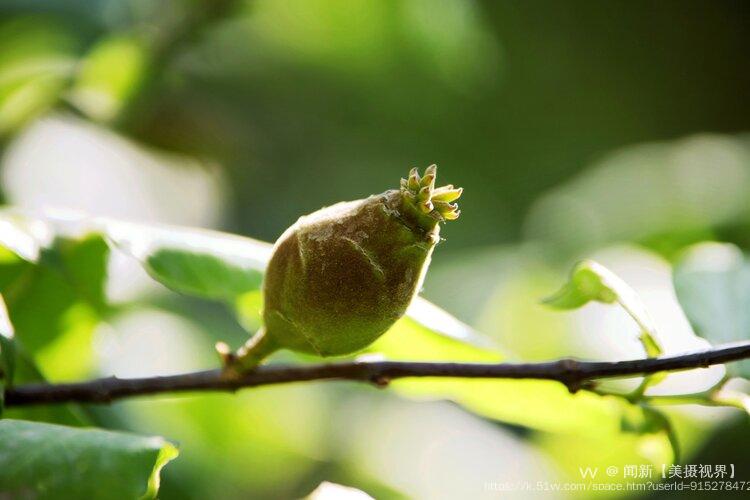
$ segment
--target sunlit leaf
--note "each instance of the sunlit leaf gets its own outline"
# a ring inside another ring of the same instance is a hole
[[[368,347],[367,351],[373,353],[381,353],[390,359],[399,360],[431,361],[450,360],[461,361],[496,362],[502,360],[503,356],[499,351],[467,342],[461,337],[460,330],[454,330],[448,327],[448,334],[435,335],[435,330],[416,321],[410,317],[403,317],[385,334]]]
[[[613,485],[626,483],[632,485],[640,482],[659,481],[662,464],[670,464],[675,460],[668,435],[662,431],[652,433],[623,433],[614,438],[610,436],[580,434],[540,433],[533,437],[533,441],[548,453],[565,475],[577,484],[588,484],[587,489],[576,493],[575,498],[602,498],[602,491],[593,491],[594,484],[602,489],[608,484]],[[625,477],[627,467],[632,471],[635,466],[635,474],[641,474],[640,470],[645,470],[643,477],[635,476]]]
[[[42,246],[48,243],[51,239],[51,234],[48,226],[41,220],[10,209],[0,210],[0,245],[17,258],[30,262],[36,262],[40,255]],[[4,251],[2,261],[4,265],[6,261],[13,261],[11,257]]]
[[[587,485],[586,489],[576,493],[576,498],[601,498],[602,492],[611,486],[616,491],[628,484],[651,482],[661,478],[661,468],[672,463],[679,463],[681,447],[672,424],[662,412],[652,408],[624,403],[621,421],[622,432],[617,436],[595,433],[570,434],[558,433],[537,433],[531,440],[546,451],[570,481]],[[697,428],[691,427],[691,436],[700,435]],[[687,443],[695,446],[694,438]],[[598,492],[593,485],[599,486]]]
[[[235,235],[205,230],[129,223],[105,219],[97,219],[95,223],[118,248],[138,259],[153,278],[175,291],[212,299],[233,300],[245,293],[259,289],[266,263],[270,257],[271,244]]]
[[[92,368],[93,358],[91,336],[101,314],[105,314],[107,309],[104,290],[109,249],[105,241],[98,235],[88,234],[76,238],[56,237],[50,227],[42,220],[2,211],[0,225],[6,229],[0,232],[0,253],[6,258],[0,259],[0,290],[4,294],[9,315],[15,328],[17,339],[31,358],[41,362],[46,376],[54,378],[74,379],[88,374]],[[15,234],[20,237],[15,240],[10,236]]]
[[[321,484],[304,499],[307,500],[372,500],[373,497],[356,488],[349,487],[326,481]]]
[[[95,120],[106,121],[113,119],[136,90],[143,76],[146,64],[147,54],[144,46],[137,38],[126,36],[115,36],[99,42],[83,60],[81,68],[70,94],[69,99],[80,109]]]
[[[750,415],[750,394],[738,390],[722,388],[711,396],[711,400],[719,405],[737,408],[744,411]]]
[[[411,303],[406,312],[406,318],[415,322],[429,331],[434,332],[449,338],[479,346],[488,347],[492,347],[492,342],[487,338],[478,333],[470,327],[434,304],[421,297],[417,296]]]
[[[554,381],[535,380],[421,378],[397,380],[392,382],[393,389],[408,397],[432,399],[449,399],[457,402],[473,412],[492,419],[550,432],[598,434],[612,436],[623,432],[622,421],[624,411],[633,406],[620,397],[602,396],[586,391],[571,394],[564,385]],[[395,360],[474,362],[501,362],[506,357],[497,350],[473,345],[445,336],[437,336],[428,329],[408,318],[403,318],[392,329],[377,341],[367,350]]]
[[[53,234],[102,234],[117,251],[122,251],[138,260],[152,277],[169,288],[185,294],[230,302],[235,305],[241,322],[254,330],[259,319],[260,288],[263,274],[274,247],[269,243],[237,235],[208,230],[163,225],[132,223],[109,218],[93,218],[80,213],[48,212],[38,217],[24,217],[22,213],[5,210],[0,219],[16,227],[30,226],[34,222],[48,225]],[[415,297],[405,315],[439,336],[479,345],[491,345],[487,339],[443,310],[421,297]],[[37,227],[36,232],[43,232]]]
[[[160,469],[178,455],[178,450],[174,446],[163,439],[95,429],[84,429],[17,420],[0,420],[0,484],[3,492],[11,497],[28,497],[44,499],[81,499],[154,498],[158,491]]]
[[[640,339],[648,356],[653,357],[660,355],[662,350],[657,340],[655,324],[640,298],[634,290],[616,275],[600,264],[591,260],[585,260],[578,263],[571,272],[569,279],[558,292],[543,301],[551,307],[562,309],[573,309],[581,307],[591,301],[595,301],[610,304],[617,302],[633,319],[642,331]]]
[[[663,434],[669,443],[672,453],[672,458],[671,462],[679,463],[681,455],[681,447],[674,429],[671,423],[665,414],[655,408],[641,405],[642,406],[632,407],[624,422],[627,421],[627,425],[631,427],[636,434]]]
[[[89,238],[91,249],[79,248],[72,250],[68,260],[76,260],[75,272],[69,276],[74,282],[85,278],[76,274],[99,268],[93,254],[107,247],[102,237],[113,247],[137,259],[154,279],[177,292],[214,299],[233,300],[244,293],[259,289],[266,263],[270,257],[271,244],[235,235],[206,230],[162,225],[139,224],[106,218],[89,217],[77,212],[51,211],[35,214],[28,214],[18,210],[6,209],[0,215],[0,244],[7,240],[25,242],[22,248],[10,247],[17,254],[23,253],[26,258],[35,259],[40,255],[51,264],[55,264],[53,252],[44,250],[56,236],[59,240]],[[102,290],[95,291],[82,289],[96,302],[103,300]]]
[[[684,257],[676,266],[674,272],[674,284],[678,299],[696,334],[705,338],[714,344],[719,344],[750,339],[750,265],[739,249],[733,245],[712,243],[706,243],[691,248]],[[750,360],[727,364],[728,373],[739,376],[750,377]]]
[[[139,432],[154,432],[166,435],[180,443],[181,457],[170,469],[171,476],[179,475],[179,481],[194,492],[191,498],[229,498],[234,491],[265,491],[269,493],[262,498],[298,498],[291,489],[299,479],[308,477],[327,456],[329,426],[335,419],[334,406],[325,387],[320,386],[290,385],[284,387],[262,388],[230,395],[213,393],[189,398],[169,398],[158,400],[129,400],[125,404],[130,425]]]
[[[261,290],[257,290],[240,294],[235,301],[234,306],[235,312],[241,325],[246,331],[253,332],[257,330],[261,325],[262,321],[262,315],[263,299]]]
[[[268,243],[236,235],[214,231],[157,225],[138,224],[102,218],[86,223],[86,227],[97,227],[119,249],[137,258],[156,280],[177,291],[215,299],[235,300],[240,312],[250,323],[254,324],[260,298],[258,292],[266,266],[271,257],[273,246]],[[425,299],[416,296],[405,315],[439,335],[481,345],[487,345],[488,341],[469,327]]]
[[[171,248],[159,249],[149,256],[145,262],[147,270],[152,277],[172,290],[192,295],[215,299],[221,299],[230,300],[246,293],[258,290],[262,281],[262,274],[255,269],[233,265],[227,261],[215,256],[206,253],[190,252]]]
[[[73,42],[66,32],[59,26],[41,18],[17,18],[0,24],[0,135],[10,132],[45,111],[56,102],[75,66],[75,59],[72,52]]]

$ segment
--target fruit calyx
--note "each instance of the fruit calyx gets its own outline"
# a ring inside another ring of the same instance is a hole
[[[443,222],[458,219],[460,211],[455,201],[461,196],[463,189],[448,185],[435,188],[436,172],[437,167],[433,164],[426,168],[424,176],[420,177],[417,167],[412,168],[407,179],[401,179],[400,187],[404,208],[424,226],[434,225],[436,221]]]

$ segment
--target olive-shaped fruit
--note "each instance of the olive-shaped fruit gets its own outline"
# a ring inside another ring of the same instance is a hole
[[[454,201],[460,197],[462,190],[451,185],[435,188],[436,167],[432,164],[421,179],[415,167],[407,179],[401,179],[401,188],[356,201],[339,203],[302,217],[284,232],[275,245],[266,272],[263,285],[264,308],[263,313],[264,326],[236,354],[228,355],[223,347],[226,365],[238,372],[252,368],[273,351],[284,348],[323,356],[343,355],[365,348],[390,328],[404,313],[421,286],[433,250],[439,239],[439,222],[457,219],[459,211]]]

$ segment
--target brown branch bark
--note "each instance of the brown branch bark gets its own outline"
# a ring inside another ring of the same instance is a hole
[[[583,361],[572,359],[535,363],[510,363],[488,364],[441,362],[398,362],[392,361],[354,362],[308,365],[263,365],[236,379],[226,379],[218,369],[168,376],[125,379],[110,377],[75,383],[51,384],[32,384],[6,388],[5,406],[17,406],[62,403],[109,403],[115,400],[134,396],[193,391],[235,391],[242,388],[284,383],[323,380],[346,380],[372,383],[382,386],[394,379],[409,377],[498,378],[507,379],[540,379],[557,381],[566,385],[572,393],[597,379],[644,375],[664,371],[675,371],[702,367],[750,358],[750,341],[721,346],[708,350],[664,357],[611,362]]]

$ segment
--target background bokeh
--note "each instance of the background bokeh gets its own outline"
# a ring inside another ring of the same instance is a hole
[[[589,256],[606,264],[640,292],[660,327],[667,353],[702,347],[677,304],[671,282],[671,266],[687,245],[708,240],[730,242],[750,251],[750,6],[731,1],[599,2],[415,0],[404,1],[138,0],[53,1],[1,0],[0,7],[0,184],[5,204],[33,208],[67,208],[132,220],[216,228],[272,241],[299,216],[328,204],[394,188],[411,167],[438,163],[440,179],[464,187],[461,220],[445,226],[423,294],[499,343],[513,358],[535,360],[571,355],[604,359],[641,356],[633,327],[621,311],[594,305],[569,315],[544,310],[537,300],[555,289],[574,260]],[[94,411],[107,426],[163,435],[180,443],[183,455],[163,471],[162,498],[290,498],[308,493],[323,479],[355,486],[379,498],[492,498],[500,494],[483,488],[488,481],[570,478],[565,456],[576,441],[481,418],[450,402],[399,398],[390,392],[344,384],[306,384],[252,390],[241,394],[135,400]],[[214,339],[240,340],[245,334],[222,307],[173,295],[134,271],[128,262],[112,261],[108,293],[111,301],[137,301],[142,306],[94,329],[95,359],[51,363],[67,346],[57,346],[47,354],[50,379],[66,379],[96,373],[124,376],[170,373],[212,365]],[[733,463],[748,475],[750,461],[739,443],[750,440],[747,418],[738,411],[689,407],[673,411],[684,430],[687,463]],[[721,368],[671,376],[655,391],[697,391],[721,377]]]

